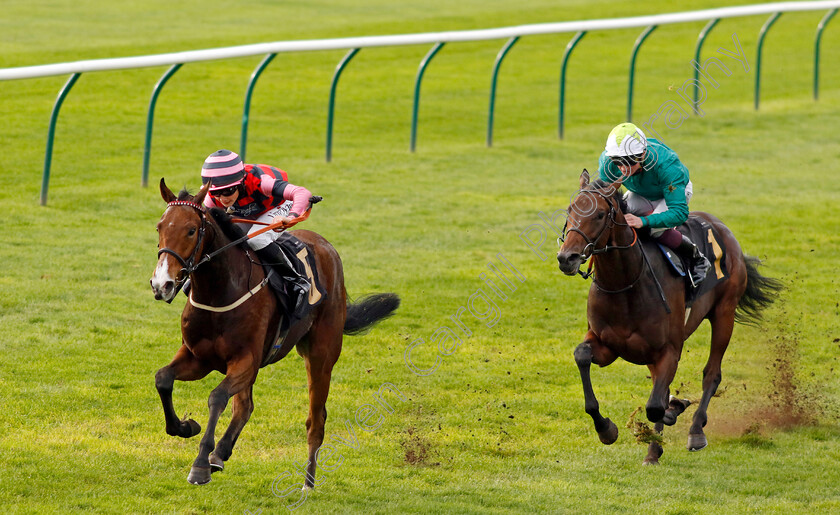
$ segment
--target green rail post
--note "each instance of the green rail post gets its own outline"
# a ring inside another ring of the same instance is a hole
[[[416,144],[417,126],[419,106],[420,86],[426,68],[431,60],[446,43],[440,42],[435,45],[426,55],[420,65],[418,71],[415,84],[411,131],[410,151],[414,152],[416,148]]]
[[[241,134],[240,151],[239,153],[242,160],[245,161],[246,157],[247,136],[250,110],[251,100],[254,88],[257,80],[264,70],[277,54],[273,53],[265,56],[264,58],[252,73],[247,87],[243,111],[242,129]]]
[[[814,69],[813,92],[814,101],[818,99],[819,77],[819,70],[820,48],[822,33],[825,27],[838,11],[836,8],[828,12],[822,19],[818,25],[816,34],[815,47]]]
[[[657,25],[651,25],[638,37],[633,48],[631,59],[629,75],[628,100],[627,111],[627,122],[632,122],[632,108],[634,85],[635,69],[635,65],[638,52],[642,44],[647,38],[657,27]]]
[[[497,83],[498,73],[502,62],[505,57],[514,44],[519,40],[519,36],[511,37],[497,55],[492,72],[488,119],[487,138],[486,143],[487,147],[492,147],[492,142],[494,117],[495,99]]]
[[[761,28],[757,45],[757,53],[756,64],[754,109],[759,110],[760,92],[760,80],[761,72],[762,52],[764,41],[766,34],[769,29],[781,15],[781,12],[777,12],[770,17]]]
[[[182,64],[175,64],[168,69],[155,85],[150,101],[147,117],[146,131],[143,160],[143,166],[141,183],[143,188],[148,186],[148,181],[150,162],[150,153],[153,127],[154,113],[157,100],[161,90],[171,76],[178,71]]]
[[[562,59],[560,81],[559,104],[559,114],[558,129],[559,139],[564,139],[565,104],[565,89],[567,65],[571,53],[578,43],[586,33],[586,31],[579,31],[567,45]]]
[[[699,70],[701,66],[700,59],[702,46],[708,35],[720,20],[720,18],[716,18],[709,21],[699,34],[695,49],[695,53],[694,62],[697,64],[694,67],[694,78],[695,82],[694,95],[694,104],[696,107],[699,97]]]
[[[65,98],[82,73],[73,73],[60,91],[53,108],[49,124],[45,156],[45,160],[40,199],[40,203],[42,206],[46,205],[47,201],[51,162],[55,129],[60,108]]]
[[[331,156],[334,113],[335,97],[338,80],[342,72],[349,62],[360,50],[360,48],[354,48],[347,53],[337,66],[331,83],[328,110],[326,148],[326,162],[331,162]]]

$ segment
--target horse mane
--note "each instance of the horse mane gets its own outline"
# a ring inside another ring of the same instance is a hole
[[[207,210],[207,213],[220,229],[225,236],[231,241],[235,241],[247,235],[239,226],[231,222],[231,218],[224,210],[214,207]],[[184,187],[179,193],[177,199],[179,201],[194,201],[194,196]],[[248,249],[246,242],[241,242],[239,246]]]
[[[596,179],[590,183],[589,187],[586,188],[586,191],[592,191],[600,194],[608,198],[615,200],[622,213],[627,213],[627,204],[623,196],[620,192],[618,187],[613,184],[605,182],[601,179]],[[609,190],[613,190],[611,195],[608,194]]]
[[[238,240],[246,235],[245,231],[237,225],[233,223],[230,216],[223,210],[219,208],[213,207],[208,210],[208,214],[227,238],[232,241]],[[247,249],[247,241],[243,241],[237,246]]]

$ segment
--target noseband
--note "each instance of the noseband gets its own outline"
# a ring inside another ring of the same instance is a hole
[[[167,247],[163,248],[158,251],[158,257],[160,258],[161,254],[168,254],[172,256],[181,264],[182,268],[179,273],[180,277],[176,282],[176,293],[179,291],[189,276],[203,261],[197,263],[195,262],[205,234],[206,226],[206,216],[202,207],[195,203],[188,201],[177,200],[168,203],[168,207],[177,206],[187,206],[193,208],[198,212],[201,219],[201,226],[199,230],[196,244],[190,256],[186,259],[173,250]]]

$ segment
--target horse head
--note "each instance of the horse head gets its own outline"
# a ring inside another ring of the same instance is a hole
[[[209,182],[194,197],[184,190],[177,196],[168,188],[163,178],[159,181],[161,195],[167,206],[157,226],[159,237],[158,263],[150,282],[156,300],[171,302],[189,276],[197,257],[201,255],[206,225],[206,219],[202,205],[209,188]]]
[[[567,211],[567,220],[560,240],[563,242],[557,255],[560,270],[567,275],[574,275],[579,272],[580,266],[594,254],[605,252],[612,237],[613,228],[617,225],[624,225],[623,209],[624,205],[617,185],[598,180],[590,182],[589,172],[585,168],[580,176],[580,190],[575,194]]]

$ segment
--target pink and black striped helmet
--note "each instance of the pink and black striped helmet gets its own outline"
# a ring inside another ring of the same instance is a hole
[[[202,167],[201,174],[203,184],[211,183],[210,191],[217,190],[240,184],[243,182],[245,176],[244,165],[239,155],[229,150],[222,149],[215,152],[207,157]]]

